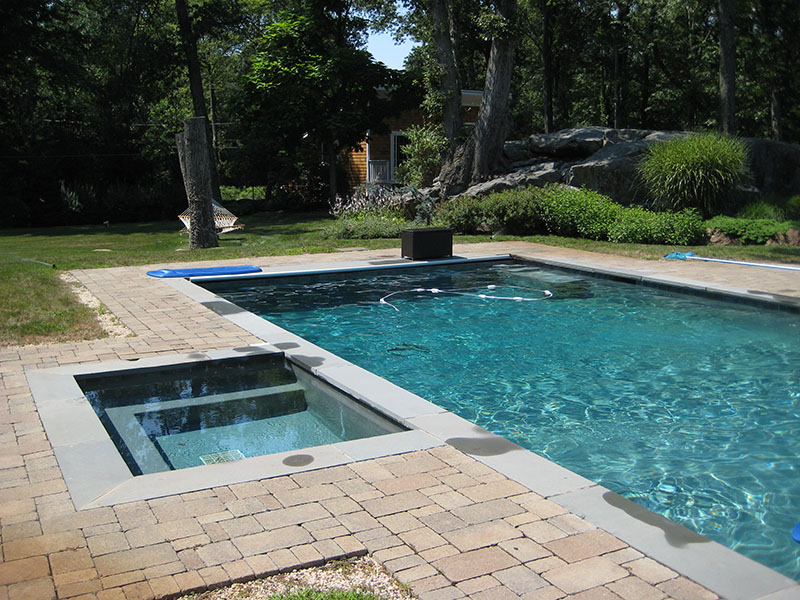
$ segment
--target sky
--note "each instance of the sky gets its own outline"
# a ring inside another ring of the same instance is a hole
[[[383,62],[386,66],[396,69],[402,69],[404,60],[415,44],[409,39],[408,39],[398,46],[393,39],[391,33],[374,33],[369,36],[367,44],[367,49],[377,61]]]

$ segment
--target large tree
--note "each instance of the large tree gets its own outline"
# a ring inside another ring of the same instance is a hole
[[[281,140],[284,153],[297,153],[303,148],[321,148],[328,171],[328,198],[333,203],[337,193],[337,158],[343,149],[357,146],[369,129],[379,126],[391,107],[390,99],[381,90],[390,92],[397,82],[395,73],[384,65],[373,60],[370,54],[361,48],[366,25],[352,4],[345,0],[302,0],[293,11],[283,11],[266,29],[253,60],[250,80],[256,90],[254,112],[266,126],[261,129],[265,134]]]
[[[736,35],[734,17],[734,0],[718,0],[717,14],[719,25],[719,44],[720,50],[719,73],[720,99],[720,130],[733,136],[736,132]]]
[[[509,123],[509,101],[516,35],[516,0],[496,0],[491,11],[483,15],[484,27],[487,37],[491,37],[491,48],[487,64],[483,96],[475,125],[464,142],[446,160],[439,175],[443,194],[448,195],[462,191],[471,183],[484,180],[501,164],[503,147]]]

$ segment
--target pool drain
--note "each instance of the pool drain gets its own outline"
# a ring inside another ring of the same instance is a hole
[[[206,465],[229,462],[244,459],[245,457],[241,451],[237,449],[231,450],[199,456],[202,463]]]

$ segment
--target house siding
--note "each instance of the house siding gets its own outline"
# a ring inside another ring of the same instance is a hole
[[[387,133],[369,135],[369,161],[391,161],[391,132],[404,131],[412,126],[424,124],[427,120],[421,108],[405,110],[396,117],[388,118],[385,122],[388,129]],[[342,161],[349,186],[351,190],[362,184],[368,180],[369,171],[367,147],[367,139],[359,145],[358,150],[349,150],[345,152]],[[461,106],[461,114],[464,124],[474,123],[478,112],[478,106]]]

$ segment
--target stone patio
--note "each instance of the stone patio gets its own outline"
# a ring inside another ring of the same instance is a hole
[[[156,499],[76,511],[28,388],[24,370],[260,344],[261,340],[144,273],[155,266],[76,271],[74,275],[136,336],[85,342],[0,349],[0,600],[66,598],[108,600],[164,598],[369,552],[422,600],[478,599],[502,600],[506,598],[606,600],[711,599],[719,596],[606,531],[448,445],[334,467],[257,480]],[[800,299],[800,275],[791,272],[730,265],[627,259],[522,243],[490,243],[455,247],[461,255],[513,253],[555,262],[562,261],[707,283]],[[399,251],[354,251],[330,255],[261,258],[244,261],[263,266],[290,265],[399,257]],[[776,600],[800,597],[794,587],[768,595]]]

